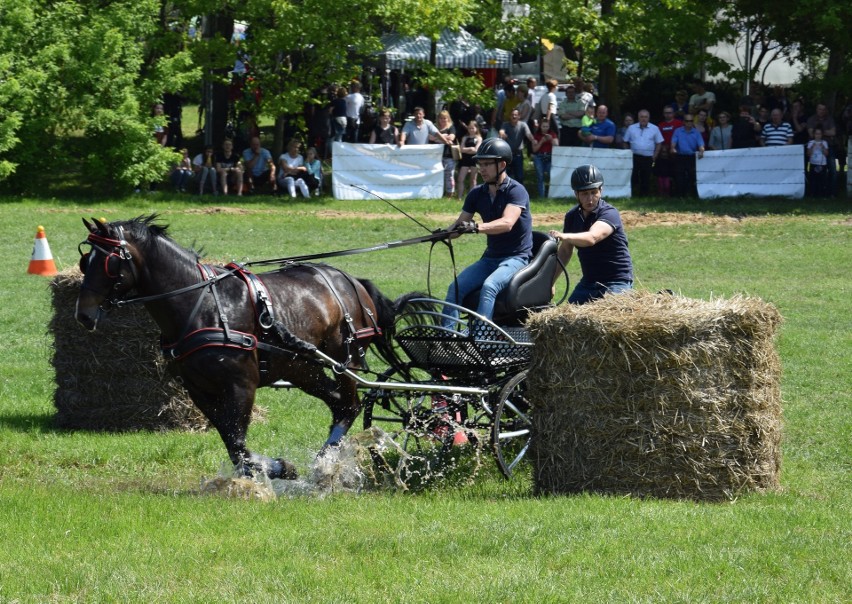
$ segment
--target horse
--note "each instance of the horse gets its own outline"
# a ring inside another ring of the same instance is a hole
[[[285,379],[304,392],[324,401],[333,415],[329,435],[320,453],[340,443],[362,408],[354,379],[335,371],[330,378],[318,357],[332,358],[346,368],[363,369],[365,349],[372,343],[382,359],[393,358],[389,340],[395,315],[394,304],[369,281],[355,278],[326,264],[284,263],[276,270],[256,275],[241,265],[212,266],[201,263],[199,253],[180,246],[168,235],[168,225],[158,224],[157,213],[124,221],[82,220],[89,232],[81,246],[80,268],[84,276],[76,304],[75,318],[88,330],[95,330],[104,311],[133,302],[142,303],[161,330],[161,348],[166,357],[173,360],[190,398],[218,432],[237,471],[247,477],[259,472],[271,478],[295,479],[298,475],[294,464],[281,458],[273,459],[248,450],[246,436],[257,389]],[[84,254],[83,244],[92,247]]]

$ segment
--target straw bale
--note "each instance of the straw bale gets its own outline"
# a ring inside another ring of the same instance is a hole
[[[770,491],[779,489],[781,428],[780,364],[773,340],[782,319],[775,307],[757,298],[740,296],[705,301],[670,295],[636,291],[581,306],[566,305],[534,315],[528,323],[535,344],[529,377],[530,398],[533,402],[531,455],[537,492],[565,493],[587,490],[609,493],[707,500],[729,499],[748,491]]]
[[[186,392],[170,374],[166,363],[159,351],[159,329],[143,307],[132,305],[111,313],[100,321],[96,331],[89,332],[77,323],[74,317],[76,300],[82,280],[82,273],[76,267],[63,271],[51,281],[53,316],[48,328],[54,339],[52,362],[57,386],[54,396],[54,404],[57,410],[55,421],[60,428],[116,431],[177,429],[192,430],[207,430],[208,422],[194,405]]]

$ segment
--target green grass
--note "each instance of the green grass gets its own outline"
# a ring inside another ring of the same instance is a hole
[[[781,493],[745,496],[727,505],[596,496],[533,497],[529,476],[505,483],[490,466],[474,483],[412,494],[378,493],[278,500],[268,504],[199,496],[200,480],[216,474],[226,455],[217,434],[65,432],[52,428],[54,380],[50,363],[48,279],[26,275],[36,225],[43,224],[59,267],[77,263],[77,243],[85,237],[81,215],[120,219],[158,210],[180,244],[203,246],[209,258],[250,260],[362,246],[419,235],[423,231],[379,201],[339,202],[326,198],[296,203],[260,198],[229,202],[227,211],[215,211],[193,199],[164,194],[113,199],[0,199],[0,250],[7,266],[0,276],[0,324],[6,349],[0,367],[0,602],[819,602],[849,602],[852,582],[852,479],[852,353],[849,271],[852,266],[849,205],[839,200],[617,200],[620,210],[701,212],[745,218],[727,222],[634,228],[628,232],[641,288],[668,288],[699,299],[747,292],[776,304],[785,318],[778,341],[784,372],[782,386],[785,420]],[[248,443],[259,452],[291,458],[304,470],[324,438],[329,415],[322,404],[297,392],[262,391],[258,402],[268,409],[268,422],[253,424]],[[427,246],[416,246],[332,260],[334,264],[375,281],[388,296],[426,287]],[[429,226],[443,226],[458,210],[457,201],[402,201],[404,209]],[[448,255],[438,246],[434,252],[433,289],[441,295],[450,277]],[[482,240],[467,236],[456,243],[457,260],[463,265],[481,253]],[[564,201],[534,200],[533,213],[558,213],[566,209]]]

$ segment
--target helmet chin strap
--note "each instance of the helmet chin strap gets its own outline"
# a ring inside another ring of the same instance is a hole
[[[493,181],[485,181],[488,185],[492,186],[496,186],[500,183],[501,175],[505,173],[507,169],[508,163],[505,168],[497,170],[496,175]],[[499,164],[501,160],[496,160],[496,165],[500,165]]]

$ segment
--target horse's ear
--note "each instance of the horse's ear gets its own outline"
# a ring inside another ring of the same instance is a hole
[[[100,219],[92,217],[93,224],[92,228],[92,232],[100,231],[102,234],[107,235],[109,234],[109,230],[107,226],[106,218],[100,218]]]
[[[93,224],[89,223],[85,218],[82,218],[82,221],[86,227],[91,233],[95,233],[97,229],[95,228]]]

